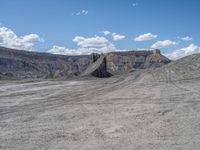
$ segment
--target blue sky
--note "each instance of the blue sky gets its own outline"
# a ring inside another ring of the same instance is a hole
[[[98,42],[102,40],[108,44],[107,49],[116,50],[146,49],[151,48],[159,48],[166,54],[193,46],[192,52],[199,52],[200,38],[200,21],[199,17],[200,11],[200,0],[0,0],[1,5],[0,6],[0,22],[2,30],[1,32],[7,32],[10,30],[20,38],[31,34],[38,35],[38,41],[35,39],[34,43],[29,43],[29,48],[39,51],[47,51],[52,49],[52,47],[62,48],[61,52],[65,51],[76,51],[80,50],[85,51],[84,48],[92,50],[101,47],[99,50],[105,51],[104,47],[107,44],[98,45]],[[6,41],[3,33],[1,39],[4,39],[4,44],[0,44],[9,47],[15,47]],[[108,31],[110,32],[107,36],[102,31]],[[25,39],[21,40],[21,45],[23,41],[31,41],[30,40]],[[135,40],[139,35],[142,40]],[[94,45],[86,45],[92,41]],[[154,44],[159,41],[156,46]],[[77,40],[74,39],[78,36]]]

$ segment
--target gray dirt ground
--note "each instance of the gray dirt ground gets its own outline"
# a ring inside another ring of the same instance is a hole
[[[48,149],[55,150],[147,150],[200,150],[200,75],[194,74],[195,67],[199,68],[199,64],[193,65],[193,75],[190,67],[190,78],[182,77],[175,80],[174,70],[176,63],[152,71],[146,71],[142,73],[133,73],[122,76],[114,77],[107,79],[99,79],[91,78],[79,79],[68,81],[53,81],[49,80],[29,82],[25,81],[0,81],[0,149],[9,149],[26,150],[37,149],[44,150]]]

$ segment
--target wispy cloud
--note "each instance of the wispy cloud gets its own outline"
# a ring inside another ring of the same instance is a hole
[[[138,3],[132,3],[133,8],[134,7],[138,6]]]
[[[112,33],[113,40],[116,41],[123,40],[126,36],[115,33]]]
[[[186,37],[176,37],[179,39],[183,41],[191,41],[192,39],[192,37],[188,36],[184,36]]]
[[[103,34],[106,36],[110,34],[110,31],[103,31]]]
[[[103,33],[105,36],[110,35],[111,35],[114,41],[119,41],[124,39],[127,37],[125,35],[121,35],[114,32],[115,33],[113,33],[109,31],[103,31]]]
[[[82,10],[78,12],[73,12],[72,15],[80,16],[81,15],[88,15],[89,13],[90,12],[86,10]]]

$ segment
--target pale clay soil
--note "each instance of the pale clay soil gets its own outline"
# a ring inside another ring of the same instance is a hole
[[[47,150],[45,149],[54,150],[200,150],[200,82],[199,63],[190,63],[185,70],[180,67],[186,67],[181,63],[175,62],[159,69],[134,72],[121,76],[103,79],[98,79],[91,77],[69,80],[71,81],[55,81],[51,80],[31,81],[0,81],[0,149],[5,150],[9,149],[18,150]]]

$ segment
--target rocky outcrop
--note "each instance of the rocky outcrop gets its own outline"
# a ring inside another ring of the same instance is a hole
[[[21,79],[32,78],[30,79],[39,78],[51,78],[56,79],[54,78],[64,79],[76,76],[92,75],[96,77],[109,77],[116,74],[120,74],[124,73],[129,72],[136,69],[143,69],[151,67],[159,67],[166,64],[170,62],[170,60],[162,55],[161,55],[159,50],[151,51],[135,51],[113,52],[105,54],[101,54],[83,55],[75,56],[55,55],[47,53],[30,52],[0,47],[0,79]]]
[[[113,52],[109,53],[106,55],[107,65],[107,71],[113,74],[118,74],[132,71],[132,70],[149,68],[150,67],[159,67],[163,65],[167,64],[171,62],[169,59],[162,55],[161,56],[160,50],[155,50],[151,51],[133,51],[117,52]]]
[[[113,75],[107,71],[107,67],[106,56],[103,54],[99,55],[101,54],[93,53],[92,56],[92,64],[89,66],[88,67],[81,75],[82,76],[86,76],[90,75],[101,78],[111,77]]]

